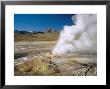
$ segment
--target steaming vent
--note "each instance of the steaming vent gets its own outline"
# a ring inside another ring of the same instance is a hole
[[[72,19],[75,24],[75,25],[70,26],[66,26],[62,27],[64,28],[60,33],[60,35],[57,43],[52,51],[53,54],[58,55],[64,55],[68,53],[79,52],[85,52],[96,53],[97,51],[97,18],[96,14],[77,14],[79,15],[74,15],[72,18]]]

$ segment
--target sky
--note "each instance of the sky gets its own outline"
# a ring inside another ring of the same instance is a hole
[[[44,31],[49,28],[50,28],[57,31],[63,30],[63,26],[68,25],[72,25],[73,23],[72,18],[73,14],[15,14],[14,17],[14,30],[25,31]]]

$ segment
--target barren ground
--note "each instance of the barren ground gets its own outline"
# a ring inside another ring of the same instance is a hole
[[[86,59],[90,60],[95,59],[97,58],[97,54],[83,53],[73,53],[64,57],[60,57],[49,54],[51,53],[51,49],[55,46],[56,42],[57,41],[26,41],[18,42],[20,41],[16,42],[15,43],[15,64],[14,62],[15,70],[15,76],[46,76],[65,76],[96,76],[97,74],[97,68],[96,63],[82,62],[84,61],[79,62],[76,60],[82,59]]]

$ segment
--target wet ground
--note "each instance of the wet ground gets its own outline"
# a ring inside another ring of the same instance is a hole
[[[55,45],[56,42],[54,41],[36,41],[32,42],[15,42],[15,56],[14,54],[15,60],[14,64],[15,70],[14,72],[15,76],[96,76],[97,74],[97,68],[96,61],[93,61],[97,59],[97,54],[95,53],[72,53],[65,56],[59,57],[61,56],[56,56],[52,54],[51,55],[51,50]]]

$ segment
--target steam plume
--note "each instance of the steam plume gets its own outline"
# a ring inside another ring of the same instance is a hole
[[[79,15],[74,15],[72,18],[73,22],[74,20],[75,25],[69,26],[64,26],[64,29],[60,32],[60,36],[58,41],[52,52],[53,54],[60,55],[66,54],[72,52],[90,52],[94,53],[95,52],[96,54],[97,48],[97,16],[94,14],[77,14]]]

